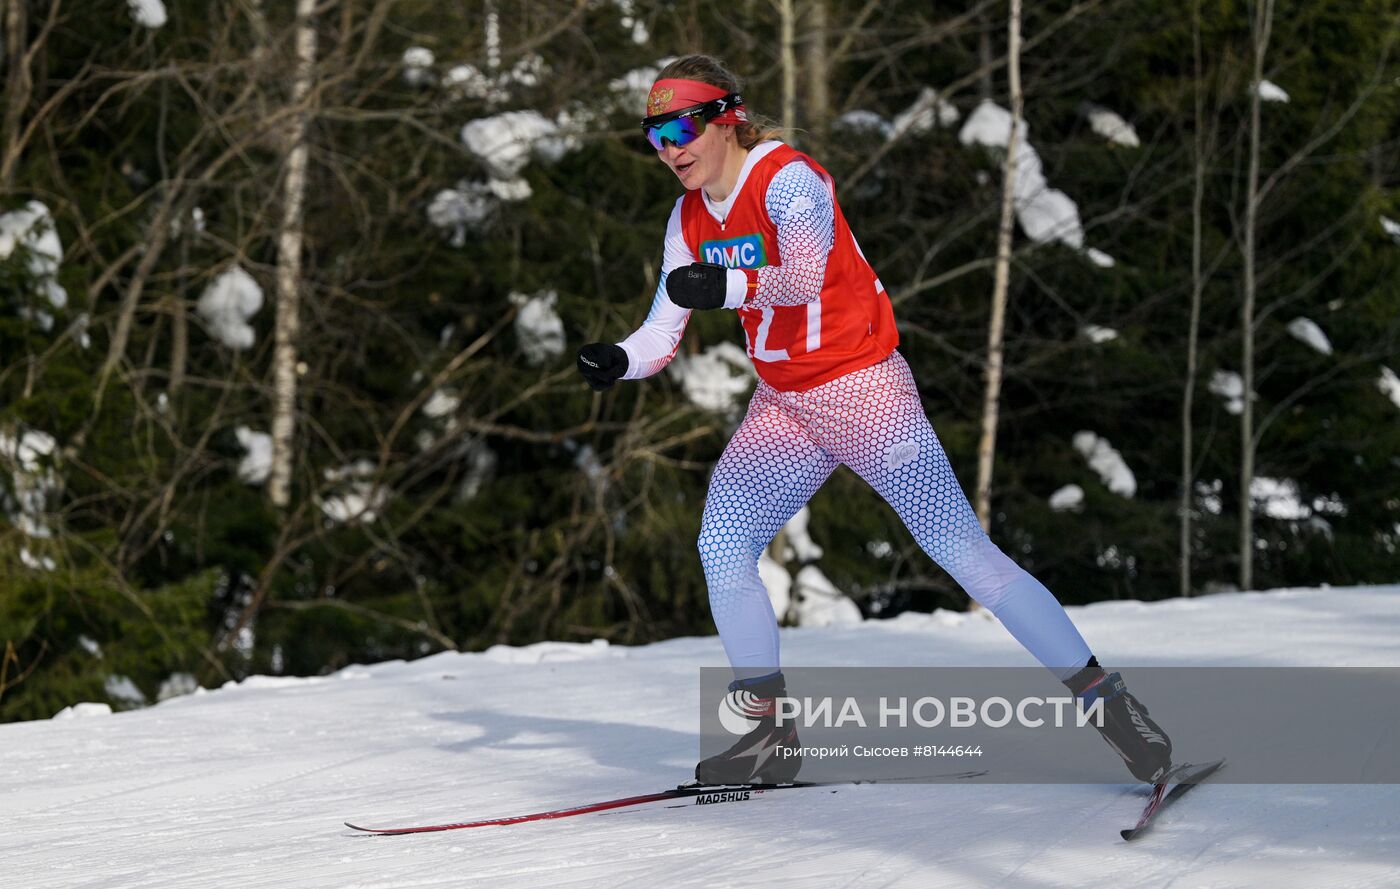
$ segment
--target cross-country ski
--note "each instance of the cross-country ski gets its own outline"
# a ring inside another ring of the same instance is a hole
[[[657,792],[617,798],[530,814],[433,825],[394,827],[365,827],[345,821],[345,826],[360,832],[388,836],[504,826],[594,814],[660,803],[687,805],[709,805],[755,801],[769,798],[781,791],[823,789],[834,793],[843,784],[836,782],[799,782],[784,784],[750,784],[728,785],[701,784],[693,782]],[[986,771],[969,771],[934,776],[944,778],[971,778],[985,775]],[[881,783],[901,783],[897,780],[849,782],[850,785]]]
[[[1149,800],[1136,824],[1132,827],[1121,831],[1121,835],[1124,840],[1133,840],[1147,831],[1161,810],[1165,808],[1207,779],[1225,765],[1223,760],[1196,765],[1186,764],[1179,766],[1170,773],[1167,780],[1154,785],[1149,796]]]

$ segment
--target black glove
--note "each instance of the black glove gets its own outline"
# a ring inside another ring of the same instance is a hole
[[[589,343],[579,349],[576,365],[590,387],[596,391],[603,391],[611,388],[614,383],[626,373],[629,363],[626,353],[620,346],[610,343]]]
[[[672,302],[681,307],[693,309],[720,309],[725,303],[727,288],[727,268],[711,263],[693,263],[671,270],[666,279],[667,293]]]

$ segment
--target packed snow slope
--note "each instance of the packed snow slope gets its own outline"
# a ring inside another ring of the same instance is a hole
[[[260,887],[842,887],[1400,887],[1400,790],[1395,786],[1205,786],[1165,813],[1152,833],[1130,845],[1117,838],[1141,806],[1135,786],[1039,785],[871,786],[787,793],[762,802],[669,809],[644,809],[508,827],[404,837],[353,836],[342,820],[382,825],[511,815],[659,789],[687,778],[697,749],[697,667],[724,663],[717,638],[688,638],[642,647],[552,643],[350,668],[325,678],[260,678],[133,712],[0,726],[0,877],[9,889]],[[1400,666],[1399,586],[1231,594],[1150,604],[1117,601],[1070,610],[1105,665]],[[784,658],[792,665],[1029,665],[1027,657],[993,619],[941,612],[836,628],[783,631]]]

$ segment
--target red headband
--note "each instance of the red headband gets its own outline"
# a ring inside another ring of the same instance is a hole
[[[728,95],[730,91],[702,82],[688,79],[666,78],[655,82],[649,94],[647,105],[647,116],[650,117],[699,105]],[[748,121],[744,109],[741,105],[727,110],[713,118],[709,123],[737,125]]]

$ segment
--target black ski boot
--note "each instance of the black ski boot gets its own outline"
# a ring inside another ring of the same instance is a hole
[[[802,764],[794,719],[788,719],[783,726],[778,726],[776,699],[785,696],[785,680],[781,673],[745,684],[737,680],[729,686],[729,696],[737,710],[758,724],[725,752],[700,761],[695,770],[696,781],[705,784],[780,784],[793,782]]]
[[[1165,732],[1149,717],[1148,710],[1127,689],[1119,673],[1106,674],[1092,656],[1089,663],[1065,683],[1085,709],[1101,698],[1103,702],[1103,726],[1096,726],[1107,742],[1120,755],[1135,778],[1150,784],[1162,780],[1171,768],[1172,743]]]

